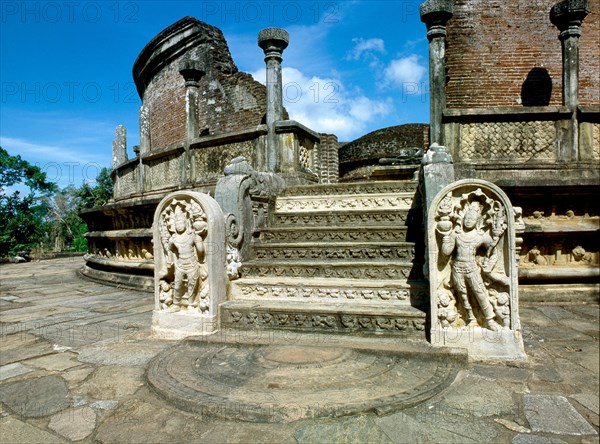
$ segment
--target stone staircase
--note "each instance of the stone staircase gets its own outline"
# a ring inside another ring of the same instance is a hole
[[[221,306],[221,324],[230,328],[268,328],[316,331],[390,334],[425,338],[425,306],[428,302],[428,288],[422,278],[422,246],[414,243],[412,239],[423,239],[413,231],[419,229],[421,213],[419,202],[414,202],[417,183],[410,181],[384,181],[378,182],[288,187],[277,199],[272,219],[253,246],[254,258],[242,265],[242,278],[232,282],[229,301]]]

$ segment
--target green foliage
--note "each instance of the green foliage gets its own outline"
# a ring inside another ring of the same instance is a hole
[[[13,256],[21,251],[30,251],[34,249],[85,252],[87,248],[87,240],[84,235],[87,231],[87,224],[77,215],[82,210],[102,205],[112,198],[112,181],[108,168],[102,168],[94,186],[85,183],[79,188],[71,185],[59,191],[57,184],[48,181],[44,172],[40,168],[30,164],[19,156],[12,156],[0,146],[0,222],[0,257]],[[26,187],[30,190],[26,196],[19,189],[7,194],[5,187],[13,187],[22,189]]]
[[[51,193],[57,191],[57,184],[46,181],[46,174],[38,167],[30,164],[18,155],[14,156],[9,155],[6,150],[0,147],[0,192],[4,192],[4,187],[21,183],[27,186],[32,192]]]
[[[0,256],[14,255],[21,251],[28,251],[43,242],[48,225],[45,219],[47,209],[40,197],[50,195],[57,190],[57,185],[46,180],[46,176],[39,167],[33,166],[19,156],[12,156],[0,146],[0,221]],[[24,186],[29,189],[28,195],[23,196],[21,191],[17,190],[7,193],[5,187]]]
[[[106,168],[102,168],[99,173],[98,178],[97,176],[95,186],[91,186],[87,183],[84,183],[79,190],[77,194],[79,198],[78,210],[80,211],[104,205],[108,200],[112,198],[113,192],[113,184],[112,179],[110,176],[110,171]]]

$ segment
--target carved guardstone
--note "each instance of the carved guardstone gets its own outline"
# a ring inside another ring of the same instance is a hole
[[[155,211],[153,223],[155,302],[152,330],[154,335],[169,339],[179,339],[187,336],[213,333],[218,327],[218,305],[225,301],[227,289],[225,239],[223,214],[217,202],[210,195],[194,192],[175,192],[166,196],[160,203]]]
[[[515,212],[508,198],[500,188],[486,181],[471,179],[465,179],[446,186],[435,196],[428,213],[428,249],[431,310],[430,336],[432,344],[464,348],[468,349],[470,358],[477,360],[520,360],[525,359],[518,309],[517,257],[515,243]]]

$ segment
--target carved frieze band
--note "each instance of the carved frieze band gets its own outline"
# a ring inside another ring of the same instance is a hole
[[[279,224],[286,225],[310,225],[308,226],[325,224],[329,225],[354,224],[394,224],[403,225],[407,219],[407,212],[386,212],[374,213],[345,213],[323,214],[309,214],[305,215],[297,214],[276,214],[276,219]]]
[[[287,197],[278,199],[276,205],[276,211],[280,213],[285,212],[302,212],[325,211],[337,210],[354,211],[377,209],[378,210],[387,210],[410,209],[413,200],[413,196],[398,196],[386,194],[381,194],[377,195],[373,194],[368,196],[317,196],[309,198],[300,197],[296,198]]]
[[[376,247],[365,248],[355,247],[338,248],[331,246],[318,248],[268,248],[267,244],[264,248],[259,248],[255,249],[256,258],[261,259],[345,259],[349,260],[356,259],[370,260],[371,259],[384,260],[393,259],[410,260],[414,258],[414,246]]]
[[[389,184],[391,183],[373,184],[371,183],[358,185],[350,183],[345,183],[341,185],[329,185],[302,187],[300,194],[303,196],[323,196],[357,194],[369,195],[374,194],[385,194],[414,193],[416,190],[416,183],[410,182]],[[290,193],[294,193],[298,192],[294,187],[283,193],[283,196],[290,196]]]
[[[225,321],[228,325],[250,327],[269,327],[311,329],[341,330],[350,331],[383,331],[399,333],[419,332],[425,330],[425,319],[419,318],[406,318],[390,316],[380,316],[333,314],[328,313],[308,315],[291,311],[283,313],[278,311],[277,313],[261,312],[250,312],[232,311],[227,313]]]
[[[241,284],[240,289],[243,295],[248,298],[255,298],[259,299],[268,298],[282,299],[295,298],[349,300],[384,301],[409,301],[411,294],[411,290],[407,288],[334,288],[312,287],[300,287],[269,285]],[[414,297],[420,300],[425,298],[429,293],[424,290],[419,291],[412,291]]]
[[[407,279],[411,273],[413,265],[409,263],[404,266],[394,266],[362,267],[358,266],[354,267],[347,266],[343,267],[331,267],[327,265],[321,266],[284,266],[264,264],[243,264],[243,276],[274,276],[307,277],[342,278],[365,279]],[[420,268],[417,264],[413,268]]]
[[[262,231],[263,238],[267,241],[399,241],[401,242],[406,240],[406,230],[393,230],[389,229],[375,231],[353,230],[345,230],[341,229],[333,231],[327,231],[323,230],[311,231],[294,230],[284,231]]]

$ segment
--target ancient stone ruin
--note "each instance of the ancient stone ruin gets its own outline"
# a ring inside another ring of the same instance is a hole
[[[142,103],[139,113],[140,145],[128,159],[125,127],[118,126],[113,149],[114,200],[82,214],[88,225],[89,248],[82,274],[90,279],[155,292],[154,333],[176,338],[230,329],[258,329],[388,336],[404,339],[427,339],[431,344],[466,348],[473,359],[524,359],[518,312],[519,299],[533,303],[554,297],[598,300],[600,220],[596,204],[600,151],[597,79],[590,75],[598,66],[593,37],[598,34],[598,11],[590,12],[587,1],[563,1],[554,6],[524,1],[486,3],[472,0],[428,0],[420,8],[429,43],[431,117],[429,124],[411,124],[382,129],[345,144],[331,134],[320,134],[289,118],[281,98],[281,70],[286,46],[295,44],[285,30],[270,28],[258,32],[258,44],[264,51],[267,70],[266,87],[236,68],[221,30],[191,17],[183,18],[151,39],[134,63],[133,75]],[[528,33],[535,26],[544,45],[531,46]],[[524,6],[515,14],[514,3]]]

